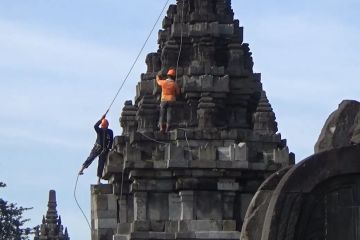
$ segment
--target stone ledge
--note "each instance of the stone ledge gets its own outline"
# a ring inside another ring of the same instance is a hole
[[[94,218],[103,219],[113,218],[117,218],[117,212],[113,210],[96,210],[98,211],[94,211],[93,214]]]
[[[217,240],[221,239],[232,240],[238,240],[240,237],[240,232],[236,231],[200,231],[196,232],[181,232],[176,234],[176,239],[183,240],[196,239],[200,239]]]
[[[113,185],[111,184],[99,184],[97,185],[91,185],[91,193],[92,195],[107,194],[112,194],[113,192]]]
[[[183,221],[179,221],[179,232],[193,232],[206,231],[210,229],[214,231],[218,231],[220,232],[224,230],[224,228],[227,228],[227,231],[235,231],[236,224],[236,220],[181,220]]]
[[[107,218],[105,219],[95,219],[94,222],[94,228],[97,229],[116,229],[117,225],[117,219],[115,218]]]
[[[129,235],[121,234],[117,234],[113,236],[113,240],[129,240],[130,238],[130,236]]]
[[[174,233],[156,232],[134,232],[130,234],[132,240],[143,239],[147,240],[149,239],[158,240],[156,239],[163,240],[168,240],[175,239],[175,235]]]

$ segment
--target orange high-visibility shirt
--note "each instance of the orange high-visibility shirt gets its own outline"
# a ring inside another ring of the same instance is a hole
[[[176,95],[178,95],[180,94],[180,90],[175,81],[170,79],[162,80],[157,77],[157,79],[156,80],[158,85],[162,88],[161,101],[176,101]]]

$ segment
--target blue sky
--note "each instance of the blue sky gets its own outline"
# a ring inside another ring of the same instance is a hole
[[[2,155],[0,159],[0,180],[7,183],[8,187],[0,192],[0,196],[24,206],[34,208],[25,215],[31,219],[30,226],[40,224],[42,216],[46,211],[48,192],[51,188],[57,190],[59,211],[72,239],[91,239],[86,224],[75,204],[72,195],[77,172],[90,150],[95,138],[92,126],[107,108],[127,72],[165,2],[144,0],[129,1],[107,0],[100,1],[90,0],[45,0],[1,0],[0,6],[0,147]],[[306,0],[302,1],[286,0],[249,1],[233,0],[234,14],[244,28],[245,41],[250,44],[255,64],[254,70],[262,73],[262,82],[276,114],[280,132],[299,161],[312,154],[314,145],[327,116],[335,109],[342,99],[359,99],[360,57],[360,0]],[[124,101],[135,97],[135,87],[142,72],[147,71],[144,62],[146,53],[158,50],[155,32],[109,115],[110,124],[116,135],[122,133],[118,121]],[[92,165],[79,180],[78,197],[82,206],[90,212],[89,184],[96,182],[96,164]]]

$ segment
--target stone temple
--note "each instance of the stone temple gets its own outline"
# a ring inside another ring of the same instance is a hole
[[[289,148],[278,132],[275,115],[261,83],[261,75],[253,72],[253,60],[248,44],[243,43],[243,29],[234,17],[230,0],[177,0],[176,5],[170,5],[158,36],[158,51],[146,55],[147,72],[143,73],[137,87],[134,101],[126,101],[120,117],[120,122],[123,132],[114,139],[113,148],[108,157],[102,177],[108,180],[109,184],[91,186],[92,240],[168,240],[172,239],[187,240],[197,239],[208,240],[360,240],[360,103],[353,101],[344,101],[326,122],[315,148],[315,154],[296,164],[294,154],[289,152]],[[156,72],[165,71],[170,67],[177,67],[176,83],[181,87],[181,94],[176,103],[171,131],[164,134],[159,131],[160,90],[155,82]]]
[[[69,237],[67,228],[64,229],[64,228],[61,221],[61,216],[58,215],[56,207],[57,207],[56,197],[56,193],[55,190],[50,190],[49,192],[48,209],[45,217],[43,215],[42,224],[36,227],[34,235],[35,235],[33,239],[36,240],[70,240],[70,237]]]
[[[248,44],[243,42],[243,29],[235,19],[230,0],[178,0],[176,5],[170,5],[158,36],[159,50],[146,56],[147,72],[143,73],[137,87],[134,101],[126,101],[121,114],[120,123],[123,130],[122,135],[115,137],[113,150],[109,155],[104,171],[103,178],[109,180],[109,184],[92,186],[92,240],[123,239],[239,239],[245,216],[250,202],[257,190],[267,177],[276,171],[294,163],[294,155],[289,152],[286,142],[278,132],[276,118],[261,83],[261,74],[253,72],[253,59]],[[159,115],[160,91],[155,82],[155,77],[158,71],[170,68],[177,67],[177,77],[176,81],[181,88],[181,94],[175,105],[172,130],[166,134],[160,133],[158,123]]]

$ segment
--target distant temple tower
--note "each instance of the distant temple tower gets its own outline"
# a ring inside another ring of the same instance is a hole
[[[110,184],[92,186],[92,240],[183,239],[234,240],[239,238],[246,211],[251,200],[257,189],[266,178],[280,168],[291,165],[294,161],[294,155],[290,153],[286,143],[278,132],[275,115],[261,84],[261,75],[253,72],[253,60],[249,45],[243,42],[243,28],[239,26],[239,21],[235,20],[230,0],[177,0],[177,5],[170,5],[158,36],[159,49],[146,57],[147,71],[141,77],[136,89],[135,101],[126,101],[120,118],[123,134],[114,138],[114,148],[110,153],[104,169],[103,177],[109,180]],[[177,83],[181,88],[181,95],[174,104],[172,130],[165,134],[161,133],[158,126],[160,98],[160,90],[154,81],[158,70],[166,71],[169,67],[177,67]]]
[[[64,231],[64,228],[61,222],[61,216],[58,216],[56,208],[57,204],[56,199],[56,193],[54,190],[50,190],[49,192],[48,211],[47,209],[46,218],[44,215],[42,222],[42,224],[38,227],[36,229],[34,240],[70,240],[67,229],[66,227]]]

